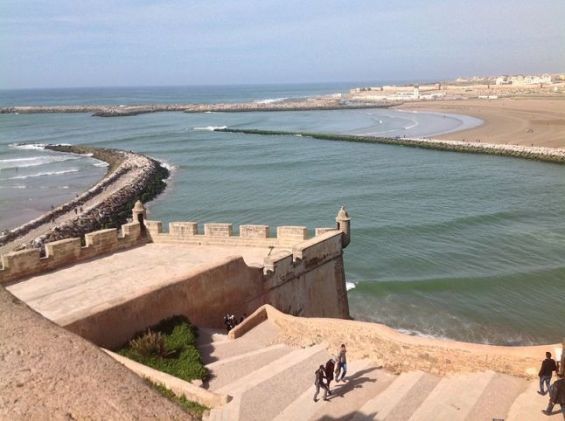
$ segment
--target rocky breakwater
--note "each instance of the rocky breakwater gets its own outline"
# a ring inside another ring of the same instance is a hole
[[[109,164],[107,175],[91,188],[74,199],[31,221],[0,235],[0,251],[4,252],[33,247],[41,247],[44,243],[74,237],[80,237],[89,232],[99,229],[117,227],[126,222],[135,201],[147,202],[163,191],[166,185],[165,181],[169,176],[169,171],[157,161],[141,154],[112,149],[95,148],[87,146],[47,145],[45,148],[65,153],[86,154]]]
[[[192,113],[215,112],[225,112],[298,111],[379,108],[389,107],[396,104],[372,102],[365,103],[361,102],[349,102],[333,96],[316,97],[284,100],[273,102],[253,102],[231,103],[197,104],[151,104],[129,105],[81,105],[67,106],[63,105],[55,106],[24,106],[0,107],[0,114],[62,113],[89,113],[97,117],[120,117],[159,112],[183,112]]]
[[[243,129],[219,128],[214,131],[248,134],[264,135],[297,136],[309,137],[322,140],[367,143],[398,145],[438,150],[457,152],[488,154],[543,161],[561,164],[565,164],[565,148],[558,148],[504,144],[498,144],[452,140],[445,140],[422,138],[415,138],[397,137],[393,138],[358,135],[346,135],[326,133],[301,132],[279,131],[256,129]]]

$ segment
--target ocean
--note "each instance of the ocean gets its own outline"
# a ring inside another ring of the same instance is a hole
[[[230,222],[234,224],[304,225],[310,228],[333,226],[339,206],[345,204],[352,218],[352,242],[344,252],[351,313],[354,318],[383,323],[410,334],[497,344],[534,344],[559,342],[563,335],[565,283],[565,168],[560,165],[493,156],[434,151],[397,146],[325,141],[294,136],[263,136],[213,132],[212,127],[236,127],[400,136],[426,137],[480,124],[480,120],[463,116],[382,109],[256,113],[160,113],[118,118],[94,118],[87,114],[0,115],[0,231],[27,221],[93,185],[106,172],[103,164],[89,157],[65,155],[19,144],[70,143],[125,149],[145,153],[174,168],[165,193],[149,204],[149,218],[165,221]],[[353,84],[156,88],[124,88],[0,91],[0,105],[187,102],[268,101],[347,91]]]

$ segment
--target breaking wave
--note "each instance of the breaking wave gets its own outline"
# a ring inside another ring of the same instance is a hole
[[[14,143],[9,145],[9,147],[16,149],[31,150],[44,150],[47,145],[47,144],[42,143],[24,144],[18,143]]]
[[[356,283],[352,282],[346,282],[346,290],[348,291],[355,288],[356,287]]]
[[[254,101],[255,103],[260,104],[268,104],[285,101],[285,100],[290,99],[287,97],[283,97],[279,98],[268,98]]]
[[[75,168],[70,168],[72,169],[58,171],[54,171],[38,172],[40,173],[26,175],[16,176],[8,178],[10,180],[21,180],[31,178],[46,176],[54,176],[66,174],[79,172],[79,169]]]
[[[194,127],[193,130],[196,131],[213,131],[221,129],[225,129],[228,127],[226,126],[206,126],[204,127]]]
[[[0,160],[0,170],[6,169],[17,168],[23,168],[46,165],[57,162],[61,162],[71,160],[80,159],[76,156],[35,156],[33,157],[20,158],[16,158],[6,159]]]

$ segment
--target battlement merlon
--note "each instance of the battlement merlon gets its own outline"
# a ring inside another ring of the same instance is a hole
[[[201,226],[198,222],[190,221],[175,221],[169,223],[168,232],[164,231],[163,222],[153,220],[144,220],[144,227],[147,231],[148,241],[156,243],[184,243],[197,245],[247,247],[278,247],[291,248],[300,243],[309,239],[309,232],[306,226],[280,226],[276,228],[276,236],[271,236],[269,225],[254,225],[248,224],[239,226],[239,234],[234,234],[234,225],[227,223],[206,223]],[[337,227],[316,228],[312,238],[316,238],[327,232],[341,232],[342,249],[350,243],[350,236],[351,218],[343,205],[336,216]]]
[[[139,200],[132,210],[132,222],[121,225],[121,235],[116,228],[95,231],[84,235],[84,247],[80,238],[69,238],[45,244],[44,258],[40,249],[26,249],[1,256],[0,284],[8,283],[26,277],[35,275],[67,265],[133,247],[147,242],[182,243],[204,246],[260,247],[279,248],[278,252],[266,259],[264,269],[265,273],[276,272],[275,267],[283,268],[286,255],[290,255],[290,264],[295,265],[302,261],[319,261],[318,257],[310,251],[316,244],[329,241],[335,244],[335,238],[339,237],[339,250],[333,250],[331,254],[339,253],[350,243],[350,217],[343,206],[336,217],[337,228],[316,228],[314,237],[308,238],[308,228],[301,226],[281,226],[276,228],[276,236],[271,237],[269,225],[240,225],[238,235],[234,235],[232,224],[220,223],[204,223],[202,235],[197,222],[170,222],[168,232],[163,232],[163,225],[161,221],[146,220],[146,210]]]

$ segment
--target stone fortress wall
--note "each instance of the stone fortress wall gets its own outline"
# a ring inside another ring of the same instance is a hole
[[[102,255],[119,251],[143,244],[141,236],[141,224],[134,222],[122,225],[119,236],[116,228],[100,230],[85,234],[84,239],[86,245],[82,246],[81,238],[69,238],[44,244],[44,251],[40,248],[30,248],[1,255],[0,284],[6,284],[62,267],[97,257]],[[42,251],[45,252],[42,258]]]
[[[144,207],[138,201],[133,211],[133,221],[122,226],[119,234],[117,229],[107,229],[86,234],[84,247],[78,237],[45,244],[45,257],[41,257],[40,249],[18,251],[2,256],[2,267],[0,271],[0,284],[9,284],[48,272],[67,268],[80,263],[91,264],[117,252],[122,252],[127,260],[128,252],[138,247],[156,247],[160,244],[207,249],[226,248],[233,251],[233,256],[214,258],[183,273],[173,275],[157,288],[143,288],[126,297],[118,296],[111,304],[54,321],[100,346],[111,348],[121,345],[137,332],[175,314],[183,314],[198,326],[222,327],[222,317],[227,312],[250,314],[264,304],[270,304],[282,311],[301,316],[348,318],[349,314],[343,262],[343,249],[350,241],[350,219],[344,208],[338,214],[336,228],[317,228],[312,238],[308,238],[307,227],[287,226],[276,227],[276,236],[271,237],[269,227],[265,225],[243,225],[239,227],[239,235],[234,235],[232,224],[204,224],[202,232],[196,222],[170,222],[168,232],[163,232],[162,222],[146,220]],[[247,248],[266,251],[263,264],[247,264],[239,252]],[[167,264],[173,268],[176,262],[172,260]]]

